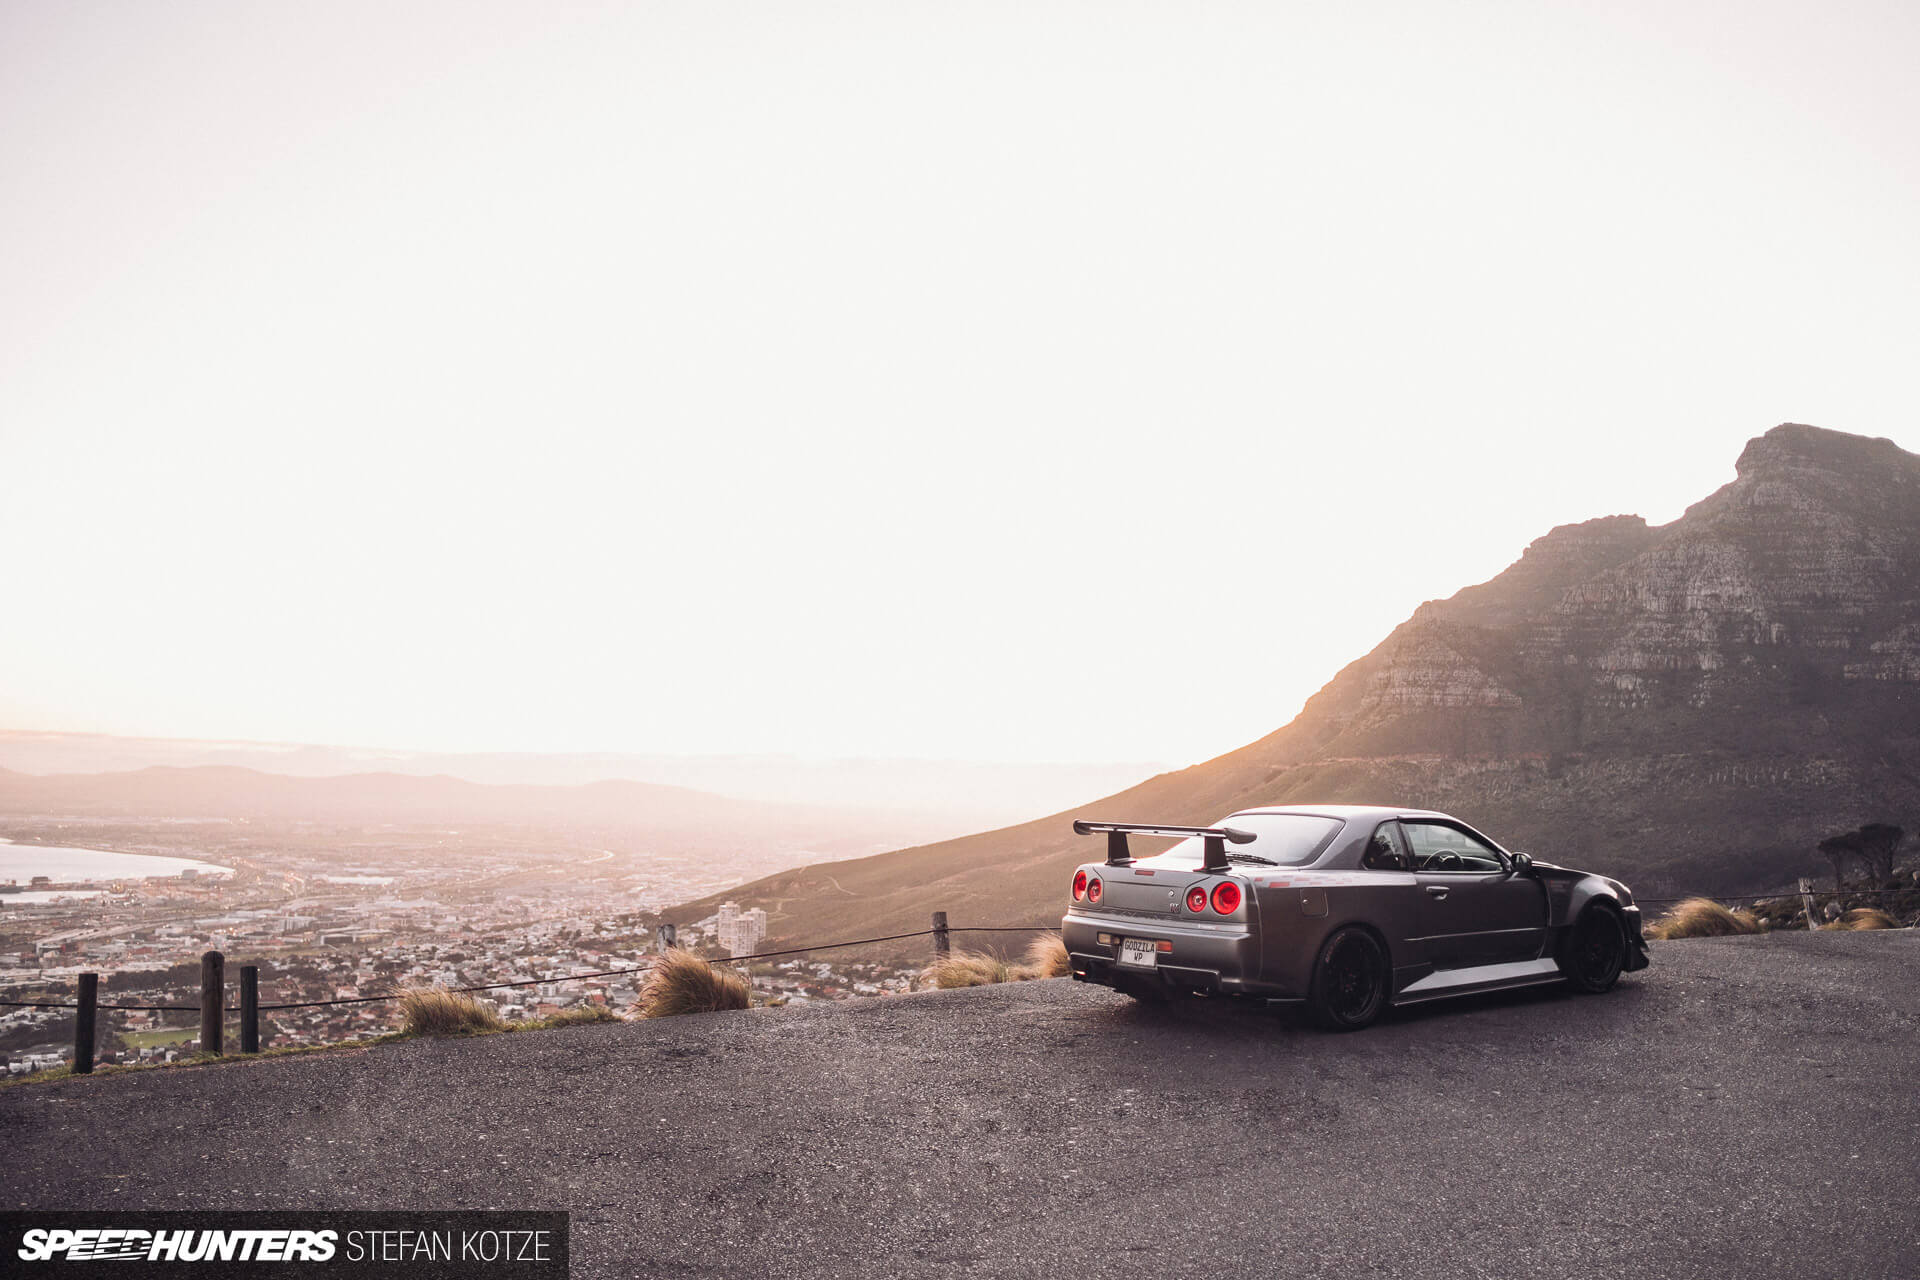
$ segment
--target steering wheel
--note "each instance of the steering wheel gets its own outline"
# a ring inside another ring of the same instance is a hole
[[[1464,869],[1464,862],[1457,852],[1447,851],[1436,855],[1433,860],[1433,865],[1439,870],[1459,870]]]

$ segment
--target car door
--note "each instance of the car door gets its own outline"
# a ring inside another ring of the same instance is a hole
[[[1412,875],[1413,859],[1398,821],[1390,820],[1379,823],[1362,853],[1360,868],[1369,874],[1365,888],[1365,916],[1387,933],[1396,970],[1437,966],[1424,936],[1428,922],[1425,901]]]
[[[1537,958],[1544,944],[1548,913],[1545,889],[1536,877],[1515,874],[1506,855],[1464,826],[1444,819],[1403,819],[1401,823],[1419,890],[1418,948],[1439,968],[1455,968]]]

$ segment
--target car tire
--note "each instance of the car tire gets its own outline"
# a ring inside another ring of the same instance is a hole
[[[1582,993],[1601,994],[1612,988],[1625,968],[1628,946],[1625,926],[1618,913],[1596,903],[1587,907],[1562,937],[1556,950],[1556,964],[1571,986]]]
[[[1390,994],[1391,969],[1386,949],[1377,935],[1364,927],[1348,925],[1335,932],[1323,944],[1313,970],[1307,1007],[1314,1021],[1323,1028],[1336,1031],[1357,1031],[1373,1023],[1385,1008]]]

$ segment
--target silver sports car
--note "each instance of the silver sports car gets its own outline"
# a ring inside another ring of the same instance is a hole
[[[1647,966],[1639,909],[1625,885],[1605,877],[1557,867],[1505,849],[1446,813],[1410,809],[1330,805],[1250,809],[1233,814],[1212,828],[1076,821],[1075,832],[1107,836],[1107,859],[1077,869],[1062,930],[1075,977],[1149,1000],[1184,991],[1244,996],[1279,1005],[1302,1005],[1326,1027],[1349,1031],[1369,1025],[1386,1006],[1562,980],[1584,992],[1605,992],[1625,972]],[[1179,837],[1180,842],[1157,856],[1132,856],[1128,835]]]

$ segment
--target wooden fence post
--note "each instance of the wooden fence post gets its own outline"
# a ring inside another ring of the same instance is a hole
[[[932,912],[932,922],[936,955],[939,960],[946,960],[950,955],[950,938],[946,913],[942,911]]]
[[[98,973],[81,973],[78,978],[78,993],[75,1026],[74,1052],[71,1070],[73,1074],[90,1074],[94,1067]]]
[[[1809,930],[1813,930],[1817,927],[1815,922],[1814,903],[1812,895],[1812,880],[1807,878],[1799,878],[1798,887],[1807,919],[1807,926]]]
[[[223,1050],[224,958],[222,952],[210,950],[203,954],[201,972],[201,1021],[199,1047],[202,1054],[221,1055]]]
[[[241,1053],[246,1054],[257,1054],[261,1048],[259,1027],[258,966],[246,965],[241,967]]]

